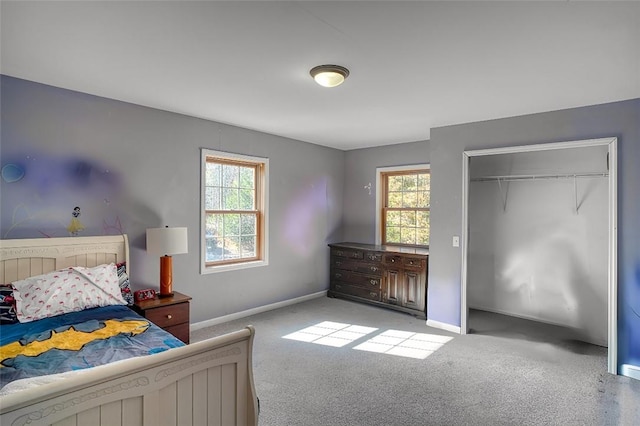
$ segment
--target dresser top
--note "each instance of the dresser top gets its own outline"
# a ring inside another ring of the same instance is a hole
[[[373,251],[393,253],[415,254],[420,255],[429,255],[429,249],[425,248],[420,248],[400,246],[367,244],[350,242],[342,242],[340,243],[335,243],[329,244],[328,243],[329,247],[344,248],[348,248]]]

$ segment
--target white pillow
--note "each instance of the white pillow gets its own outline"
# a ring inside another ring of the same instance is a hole
[[[73,267],[13,282],[17,317],[20,322],[29,322],[39,319],[101,306],[116,305],[126,305],[120,290],[116,265],[112,263],[98,266],[93,268],[79,267]]]

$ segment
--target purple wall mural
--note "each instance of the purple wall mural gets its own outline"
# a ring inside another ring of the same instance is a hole
[[[3,202],[2,227],[2,238],[58,237],[65,236],[119,234],[124,232],[120,219],[117,204],[118,197],[121,191],[121,180],[109,165],[103,164],[99,160],[85,157],[68,157],[45,154],[29,153],[2,155],[1,186]]]

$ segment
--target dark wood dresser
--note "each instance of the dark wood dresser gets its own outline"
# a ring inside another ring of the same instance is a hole
[[[426,304],[429,249],[411,248],[396,246],[353,243],[330,244],[330,283],[329,296],[357,301],[406,312],[420,318],[426,318]]]

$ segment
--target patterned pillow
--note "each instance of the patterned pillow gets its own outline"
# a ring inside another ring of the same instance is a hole
[[[126,301],[127,305],[133,305],[134,301],[134,296],[130,286],[130,281],[128,275],[126,271],[126,262],[116,264],[118,277],[119,281],[119,287],[120,287],[123,299]]]
[[[13,295],[13,288],[9,285],[0,285],[0,324],[10,324],[17,323],[18,319],[16,314],[15,303],[15,299]]]
[[[14,293],[18,320],[23,323],[39,319],[95,307],[127,304],[121,294],[116,266],[114,263],[107,265],[101,265],[93,268],[79,267],[73,267],[13,282]]]

